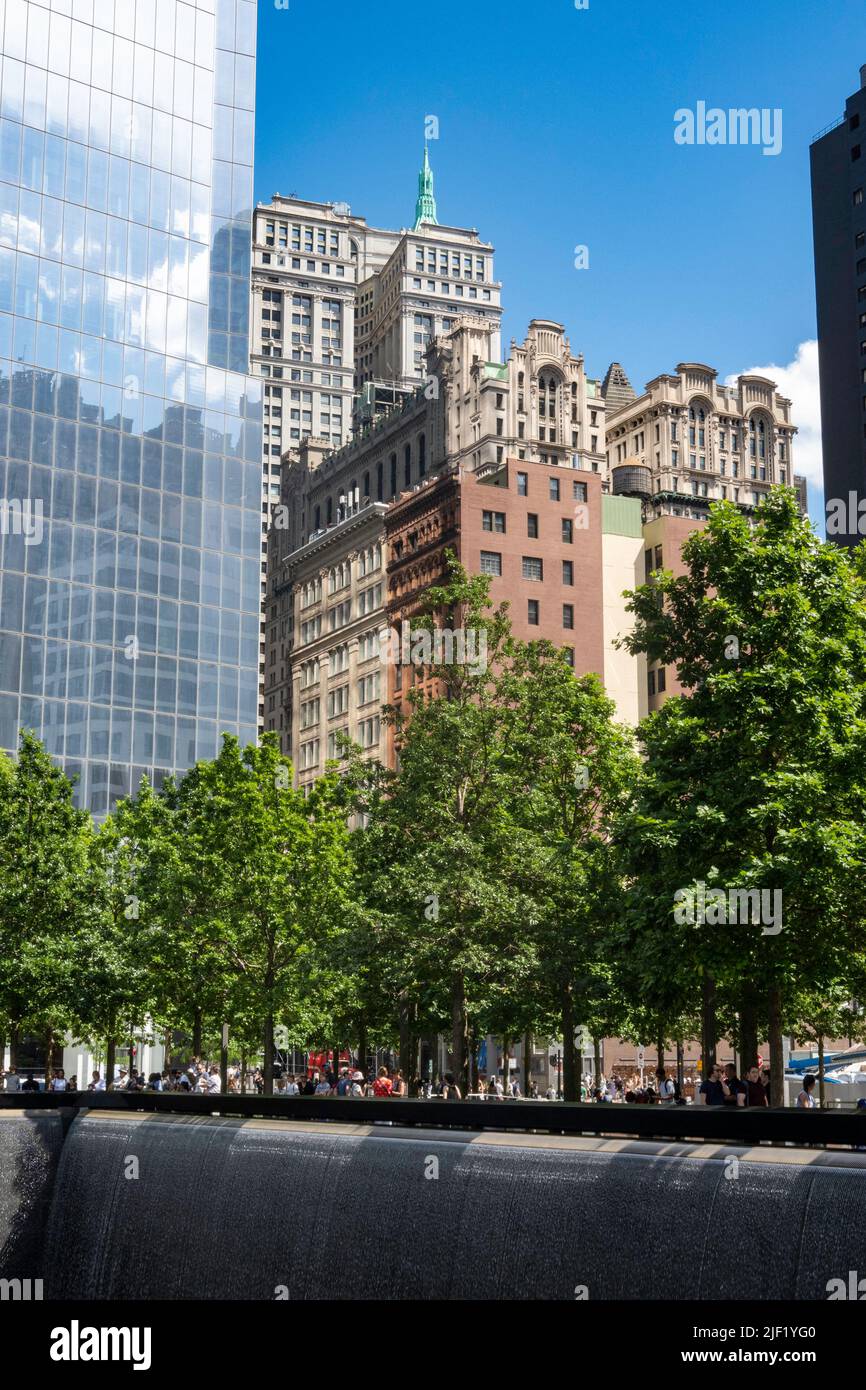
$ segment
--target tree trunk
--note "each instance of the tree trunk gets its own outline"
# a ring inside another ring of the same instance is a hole
[[[768,992],[768,1015],[769,1019],[768,1040],[770,1051],[770,1105],[776,1107],[784,1106],[785,1102],[783,1042],[782,1027],[782,1008],[781,991],[779,985],[773,985]]]
[[[54,1037],[53,1028],[49,1026],[46,1031],[45,1038],[46,1057],[45,1076],[46,1091],[49,1087],[49,1083],[53,1072],[53,1061]]]
[[[270,1014],[266,1017],[264,1030],[263,1041],[264,1062],[263,1067],[264,1083],[263,1094],[268,1097],[273,1095],[274,1034],[274,1016]]]
[[[818,1065],[819,1106],[822,1110],[826,1108],[825,1103],[825,1067],[824,1044],[824,1037],[822,1034],[817,1037]]]
[[[684,1083],[684,1052],[682,1039],[677,1039],[676,1044],[676,1073],[678,1090],[678,1094],[682,1097],[682,1090]]]
[[[657,1070],[665,1071],[665,1043],[664,1039],[661,1035],[657,1041]]]
[[[170,1072],[170,1066],[173,1038],[173,1030],[170,1028],[166,1028],[164,1034],[164,1042],[163,1040],[164,1052],[163,1071]]]
[[[593,1038],[594,1060],[594,1075],[593,1082],[595,1090],[599,1090],[601,1085],[601,1058],[600,1039],[596,1037]]]
[[[563,1063],[562,1081],[563,1097],[566,1101],[580,1101],[580,1081],[576,1069],[576,1060],[574,1041],[575,1028],[573,987],[569,984],[564,987],[562,997]]]
[[[510,1038],[505,1034],[502,1039],[502,1050],[503,1054],[502,1067],[503,1090],[506,1100],[510,1093],[510,1079],[511,1075],[510,1060]]]
[[[467,1052],[466,1089],[463,1093],[464,1097],[477,1088],[477,1075],[478,1071],[476,1061],[479,1044],[476,1033],[476,1026],[474,1022],[467,1021]]]
[[[403,1074],[404,1078],[409,1078],[411,1061],[411,1006],[407,991],[403,991],[400,996],[399,1017],[399,1068]]]
[[[716,1061],[717,1034],[716,1029],[716,988],[714,979],[705,972],[702,978],[701,1045],[702,1055],[702,1079],[708,1079],[712,1068]]]
[[[739,1016],[740,1032],[741,1076],[745,1075],[749,1068],[756,1064],[758,1053],[757,1006],[751,985],[745,985],[741,999]]]
[[[226,1023],[221,1030],[220,1049],[220,1088],[223,1095],[228,1095],[228,1075],[229,1055],[228,1051],[229,1035],[229,1028]]]
[[[462,975],[458,974],[452,978],[451,1003],[452,1033],[452,1066],[456,1083],[464,1098],[468,1092],[467,1023],[464,983]]]
[[[523,1089],[524,1097],[529,1098],[531,1089],[531,1065],[532,1043],[533,1041],[531,1032],[525,1032],[523,1039]]]
[[[202,1010],[197,1007],[194,1011],[193,1021],[192,1048],[194,1061],[201,1060],[202,1046],[203,1023]]]
[[[5,1026],[0,1026],[0,1070],[5,1069],[5,1059],[6,1035]]]
[[[20,1028],[17,1019],[10,1022],[9,1040],[10,1056],[10,1067],[15,1067],[17,1070],[20,1035]]]
[[[108,1037],[106,1044],[106,1053],[105,1074],[106,1090],[110,1090],[113,1085],[116,1056],[116,1040],[113,1034]]]
[[[367,1074],[367,1056],[368,1042],[366,1018],[360,1017],[358,1024],[358,1068],[366,1080]]]

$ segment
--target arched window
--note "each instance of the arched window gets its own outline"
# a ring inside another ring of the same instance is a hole
[[[406,444],[404,451],[404,484],[407,489],[411,486],[411,444]]]
[[[380,461],[377,465],[377,501],[383,501],[384,484],[383,479],[383,463]]]
[[[556,419],[556,401],[557,379],[552,374],[548,376],[540,375],[538,379],[538,409],[540,418]]]
[[[369,499],[370,495],[370,474],[368,470],[364,475],[363,490],[363,499]]]
[[[326,525],[330,526],[332,524],[333,514],[333,505],[332,498],[328,497],[326,504]]]
[[[319,504],[315,508],[314,530],[317,532],[321,529],[321,508]]]
[[[390,494],[392,498],[397,495],[397,457],[396,453],[392,453],[390,457]]]
[[[419,477],[423,478],[426,473],[426,437],[424,433],[421,433],[418,442],[418,465]]]

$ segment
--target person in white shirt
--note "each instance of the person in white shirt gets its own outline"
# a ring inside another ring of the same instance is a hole
[[[284,1094],[287,1096],[296,1096],[300,1094],[299,1087],[294,1077],[290,1075],[287,1079],[284,1090]]]
[[[815,1087],[816,1079],[815,1074],[806,1074],[803,1080],[803,1088],[797,1096],[796,1105],[797,1108],[811,1109],[816,1107],[816,1103],[812,1093]]]
[[[319,1082],[315,1089],[315,1095],[328,1095],[331,1091],[331,1087],[326,1079],[322,1078]]]
[[[221,1090],[221,1080],[219,1068],[214,1065],[210,1068],[210,1072],[207,1077],[207,1090],[209,1094],[219,1094]]]
[[[673,1081],[668,1078],[666,1072],[662,1069],[657,1069],[656,1074],[659,1099],[660,1103],[666,1103],[670,1104],[674,1102],[676,1097],[675,1087]]]
[[[105,1080],[101,1078],[99,1070],[93,1071],[91,1081],[88,1086],[88,1090],[96,1092],[104,1092],[106,1088]]]
[[[11,1068],[5,1077],[5,1091],[8,1093],[19,1093],[21,1085],[21,1080],[15,1068]]]
[[[50,1089],[54,1092],[63,1092],[67,1090],[68,1083],[62,1070],[57,1072],[52,1079]]]

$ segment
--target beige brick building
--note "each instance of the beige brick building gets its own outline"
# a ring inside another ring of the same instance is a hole
[[[791,417],[791,402],[777,392],[774,382],[756,375],[740,375],[733,387],[718,383],[715,369],[696,363],[680,363],[674,375],[662,374],[648,383],[644,393],[608,412],[606,428],[607,468],[611,493],[644,497],[647,514],[665,514],[705,520],[711,501],[727,499],[751,510],[774,484],[794,484],[791,457],[795,429]]]

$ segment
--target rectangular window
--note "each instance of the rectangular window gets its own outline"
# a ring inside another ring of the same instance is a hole
[[[528,474],[525,472],[517,472],[517,494],[520,496],[526,496],[527,494]]]
[[[573,481],[573,500],[585,503],[587,500],[587,484],[584,482]]]
[[[543,562],[541,558],[524,556],[522,559],[522,575],[523,579],[540,583],[543,579]]]
[[[506,528],[505,513],[485,510],[482,515],[482,525],[484,531],[500,533],[505,533]]]
[[[562,609],[562,624],[564,629],[574,629],[574,608],[572,604],[563,604]]]
[[[569,544],[573,543],[573,521],[569,518],[562,518],[561,526],[562,532],[562,539],[563,543]]]
[[[529,513],[527,516],[527,534],[528,538],[538,538],[539,531],[538,528],[538,515]]]
[[[558,502],[560,501],[560,479],[557,477],[549,477],[549,498],[551,501]]]
[[[480,562],[481,573],[497,577],[501,577],[502,571],[502,558],[500,552],[481,551]]]
[[[657,693],[663,693],[666,688],[666,673],[665,668],[660,668],[657,673]]]
[[[343,685],[329,692],[327,704],[328,710],[328,717],[332,718],[345,712],[348,708],[348,685]]]
[[[539,600],[528,600],[528,621],[529,625],[539,625]]]
[[[571,560],[566,560],[562,562],[562,584],[565,586],[573,586],[574,582],[574,566]]]
[[[379,672],[374,672],[363,677],[358,681],[357,688],[358,705],[362,706],[379,698]]]
[[[648,695],[652,698],[655,694],[655,670],[650,670],[647,675],[648,689]]]

